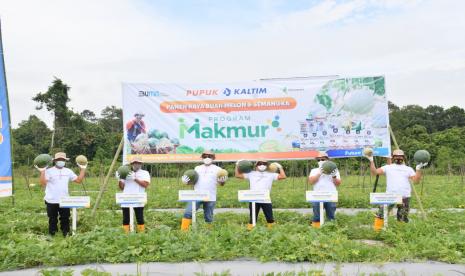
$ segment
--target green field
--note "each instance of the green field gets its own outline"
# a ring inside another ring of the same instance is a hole
[[[460,176],[438,176],[426,175],[420,184],[414,185],[422,201],[424,208],[465,208],[465,186]],[[274,208],[309,208],[310,204],[305,201],[305,191],[312,188],[306,182],[306,177],[296,177],[274,182],[271,195]],[[182,184],[180,180],[175,178],[153,178],[148,191],[148,201],[147,208],[180,208],[186,205],[178,201],[178,190],[189,189],[193,187]],[[369,194],[372,190],[373,186],[368,175],[363,182],[363,177],[354,176],[342,177],[343,182],[339,189],[339,200],[338,207],[351,208],[365,208],[372,207],[369,203]],[[38,184],[35,188],[28,189],[24,178],[18,175],[15,179],[16,194],[15,207],[30,211],[44,211],[44,206],[43,200],[44,192]],[[248,181],[230,178],[226,185],[218,188],[217,203],[216,208],[247,207],[245,203],[237,202],[237,190],[248,189]],[[100,182],[99,178],[94,177],[85,179],[85,185],[70,183],[70,195],[84,195],[86,189],[93,203],[98,193]],[[104,195],[100,209],[119,209],[115,202],[115,193],[119,191],[116,178],[112,178]],[[0,204],[1,209],[11,206],[11,199],[1,199]],[[385,177],[380,178],[377,192],[385,191]],[[411,208],[417,208],[418,204],[412,192]],[[38,178],[31,178],[30,183],[38,183]],[[371,181],[374,182],[374,176]]]
[[[121,213],[114,201],[117,180],[112,179],[96,217],[90,217],[90,209],[79,210],[78,235],[66,238],[59,235],[53,238],[47,236],[47,220],[41,187],[35,187],[29,192],[23,179],[17,175],[15,203],[13,208],[9,198],[0,200],[0,211],[3,222],[0,226],[0,270],[6,270],[44,265],[51,266],[101,262],[118,263],[122,262],[230,260],[240,258],[251,258],[264,261],[357,262],[419,261],[431,260],[465,264],[465,212],[431,211],[426,221],[413,214],[409,224],[397,223],[393,218],[387,231],[376,233],[371,229],[373,213],[363,212],[353,216],[337,214],[337,222],[326,224],[322,229],[314,230],[309,225],[309,217],[293,212],[276,212],[277,225],[271,230],[265,228],[262,214],[258,220],[259,227],[250,232],[245,229],[248,218],[246,214],[225,213],[215,215],[214,229],[207,229],[201,219],[197,229],[184,233],[178,230],[182,213],[146,211],[146,233],[125,235],[121,230]],[[422,184],[416,186],[426,208],[464,208],[465,200],[460,177],[427,176]],[[273,189],[272,197],[275,208],[310,208],[304,200],[305,178],[292,178],[276,183]],[[149,193],[148,208],[163,208],[184,207],[182,203],[177,202],[177,190],[188,188],[176,179],[165,178],[161,179],[153,178]],[[346,177],[340,189],[340,207],[369,207],[368,195],[372,188],[368,180],[363,187],[357,176]],[[247,189],[246,182],[233,179],[219,189],[217,207],[246,207],[246,203],[237,203],[237,189]],[[98,188],[98,178],[88,178],[85,185],[94,203]],[[82,185],[72,184],[72,195],[84,195]],[[373,245],[364,244],[361,240],[374,240],[382,243]],[[380,192],[384,187],[384,178],[380,178]],[[412,208],[418,206],[414,199]]]

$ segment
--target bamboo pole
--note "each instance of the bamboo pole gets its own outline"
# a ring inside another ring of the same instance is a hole
[[[101,187],[95,203],[91,213],[91,217],[95,217],[96,210],[98,207],[103,196],[104,191],[105,191],[108,184],[109,179],[118,158],[119,154],[120,154],[123,147],[124,141],[124,136],[123,136],[115,154],[112,162],[106,176],[104,181]]]

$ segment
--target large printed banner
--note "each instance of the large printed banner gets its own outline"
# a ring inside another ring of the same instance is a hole
[[[0,197],[12,196],[12,162],[11,157],[10,134],[10,125],[7,93],[5,75],[2,41],[0,35]]]
[[[327,151],[332,158],[361,156],[363,147],[373,147],[377,156],[389,156],[390,150],[388,111],[384,77],[345,78],[333,77],[297,80],[286,79],[214,84],[175,84],[123,83],[123,110],[125,143],[124,158],[129,161],[136,153],[147,162],[195,162],[199,160],[199,154],[206,149],[214,150],[217,161],[234,161],[240,159],[252,160],[262,158],[270,160],[307,159],[316,157],[318,151]]]

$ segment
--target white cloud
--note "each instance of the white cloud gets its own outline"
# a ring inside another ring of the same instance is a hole
[[[0,1],[7,73],[13,123],[26,119],[34,110],[35,103],[30,99],[38,92],[46,90],[54,76],[60,77],[72,87],[70,105],[77,111],[88,109],[98,112],[107,105],[121,105],[120,83],[124,81],[183,82],[200,82],[233,81],[275,77],[339,74],[358,75],[386,74],[388,93],[391,100],[400,105],[419,103],[423,104],[460,105],[465,101],[464,85],[465,59],[465,18],[462,13],[465,8],[465,1],[348,1],[344,2],[324,1],[307,9],[285,14],[275,9],[274,3],[264,2],[264,12],[269,18],[260,21],[256,28],[242,28],[225,25],[199,26],[170,18],[155,8],[147,6],[141,1],[120,0],[42,1]],[[51,119],[46,112],[38,112],[49,124]],[[232,15],[240,21],[240,15]],[[262,14],[256,18],[267,18]]]

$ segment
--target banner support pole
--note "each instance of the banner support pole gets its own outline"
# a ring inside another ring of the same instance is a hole
[[[121,139],[120,143],[115,154],[112,162],[103,183],[101,187],[94,206],[91,213],[91,216],[94,217],[97,209],[103,196],[104,191],[105,191],[109,181],[109,179],[115,165],[124,143],[124,134]]]

